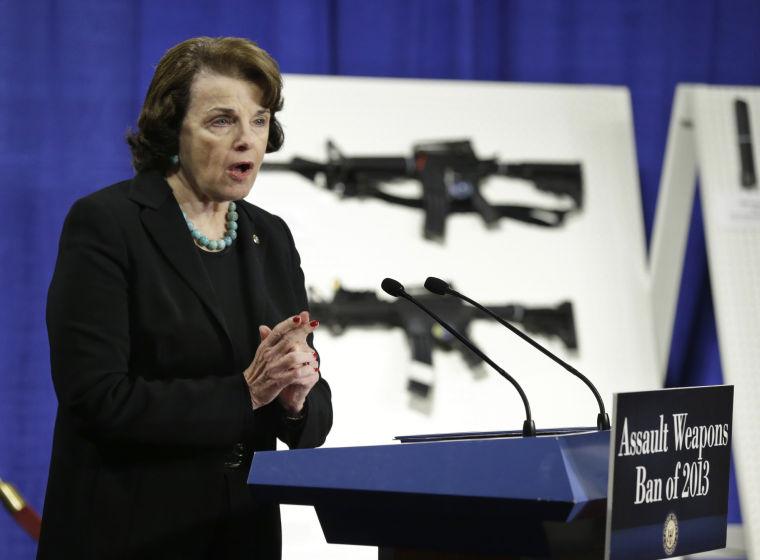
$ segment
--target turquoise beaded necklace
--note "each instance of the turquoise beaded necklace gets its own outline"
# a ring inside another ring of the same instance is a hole
[[[236,204],[230,201],[226,217],[226,227],[224,236],[219,239],[210,239],[198,230],[183,211],[182,213],[192,237],[194,241],[199,247],[213,251],[222,250],[230,246],[237,236],[238,221],[238,214],[236,211]]]

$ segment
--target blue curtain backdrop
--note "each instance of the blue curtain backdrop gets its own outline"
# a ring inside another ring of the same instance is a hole
[[[661,1],[561,0],[392,0],[355,2],[348,0],[232,0],[166,1],[0,0],[0,209],[0,309],[0,477],[14,482],[35,508],[42,507],[56,404],[49,374],[48,347],[44,323],[44,305],[63,218],[75,198],[131,175],[124,133],[135,121],[154,66],[164,51],[177,42],[196,35],[234,35],[252,38],[273,54],[285,72],[298,73],[626,85],[632,93],[646,230],[650,234],[673,93],[678,82],[760,85],[760,2],[754,1],[686,0]],[[700,213],[695,209],[668,378],[669,385],[719,383],[721,377]],[[0,512],[0,557],[31,558],[35,547],[4,512]],[[740,519],[734,491],[730,519]]]

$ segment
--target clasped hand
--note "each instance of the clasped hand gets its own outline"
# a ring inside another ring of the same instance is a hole
[[[277,399],[290,415],[297,415],[302,411],[306,397],[319,378],[318,362],[316,353],[306,342],[306,337],[318,327],[318,321],[310,321],[308,311],[302,311],[300,314],[289,318],[276,325],[273,329],[263,325],[259,327],[261,342],[251,364],[243,373],[248,385],[253,407],[258,408]]]

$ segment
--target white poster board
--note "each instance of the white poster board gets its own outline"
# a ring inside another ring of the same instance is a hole
[[[742,514],[744,547],[748,558],[760,556],[760,479],[757,466],[760,462],[760,435],[757,428],[760,424],[760,382],[758,376],[760,361],[760,185],[756,176],[754,186],[742,184],[742,165],[735,102],[739,100],[747,104],[749,125],[752,135],[749,147],[757,175],[760,152],[757,147],[760,130],[760,88],[695,85],[679,85],[675,96],[662,181],[659,193],[652,248],[652,289],[656,331],[661,344],[658,350],[660,369],[664,375],[669,349],[697,176],[699,181],[710,276],[724,383],[735,385],[733,449]],[[740,534],[737,546],[742,546]],[[732,539],[729,531],[729,547]]]
[[[293,173],[261,173],[248,200],[284,218],[293,231],[308,284],[328,296],[336,278],[349,290],[377,289],[383,277],[393,277],[408,286],[421,285],[429,274],[452,281],[459,290],[487,304],[555,305],[564,299],[573,301],[580,350],[569,354],[557,339],[540,341],[595,381],[609,409],[612,392],[648,390],[660,386],[652,324],[643,227],[629,93],[622,87],[530,85],[475,82],[289,76],[285,77],[285,108],[281,115],[287,140],[281,152],[267,156],[268,161],[285,161],[296,155],[323,162],[327,138],[333,139],[347,156],[411,155],[412,144],[427,140],[472,139],[477,155],[509,161],[582,162],[584,175],[584,209],[557,229],[544,229],[502,218],[497,229],[488,230],[477,215],[453,215],[448,219],[445,244],[438,244],[422,238],[423,212],[374,200],[343,200]],[[322,370],[333,390],[335,423],[326,445],[339,446],[387,443],[397,434],[520,428],[525,414],[513,387],[493,372],[476,377],[456,353],[435,353],[435,390],[427,415],[410,406],[406,386],[410,365],[409,350],[401,329],[353,329],[337,337],[320,331],[314,340],[322,358]],[[592,393],[579,381],[497,324],[476,320],[470,333],[478,345],[525,386],[537,428],[595,424],[597,409]],[[283,507],[284,558],[376,559],[376,550],[325,544],[312,508]],[[551,195],[541,194],[524,182],[495,177],[484,184],[484,195],[492,202],[552,203]],[[419,185],[409,183],[396,188],[419,194]]]

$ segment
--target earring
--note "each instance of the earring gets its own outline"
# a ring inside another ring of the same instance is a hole
[[[169,158],[172,165],[175,166],[179,164],[179,157],[176,153],[175,155],[173,155]]]

